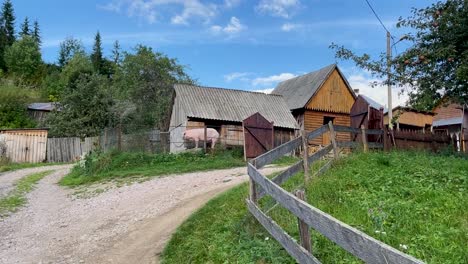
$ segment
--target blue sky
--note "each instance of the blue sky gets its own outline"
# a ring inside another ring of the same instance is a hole
[[[275,87],[278,82],[337,62],[353,87],[381,102],[385,102],[386,91],[382,87],[370,88],[368,84],[372,79],[367,73],[357,69],[349,62],[337,61],[328,46],[333,42],[344,45],[359,53],[365,52],[376,55],[386,50],[385,31],[374,16],[364,0],[206,0],[85,0],[79,1],[45,0],[38,1],[24,0],[13,0],[18,25],[27,16],[32,20],[37,19],[41,27],[43,40],[43,59],[49,62],[57,61],[59,43],[69,35],[80,39],[90,51],[95,31],[100,30],[103,40],[105,53],[109,55],[114,41],[119,40],[123,49],[130,50],[139,42],[178,59],[180,63],[190,67],[189,73],[202,85],[249,90],[267,90]],[[404,34],[405,30],[397,29],[395,25],[399,17],[409,15],[411,7],[424,7],[434,1],[422,0],[370,0],[388,29],[397,37]],[[400,104],[405,101],[405,96],[398,96],[398,90],[394,90],[394,100]],[[397,44],[397,50],[404,50],[406,43]]]

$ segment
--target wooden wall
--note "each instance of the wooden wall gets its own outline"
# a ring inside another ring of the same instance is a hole
[[[335,69],[321,87],[316,93],[306,107],[306,109],[313,110],[329,112],[338,113],[350,113],[350,110],[354,103],[355,99],[354,95],[347,86],[345,82],[337,70]]]
[[[433,121],[433,115],[424,113],[410,111],[402,110],[394,110],[393,112],[393,116],[395,116],[399,115],[398,122],[398,123],[406,125],[408,125],[416,127],[424,128],[427,126],[431,126]],[[385,115],[384,120],[384,122],[387,126],[388,122],[388,115]]]
[[[46,147],[48,131],[38,129],[24,130],[18,129],[20,130],[14,130],[0,131],[0,134],[2,134],[2,138],[5,142],[6,146],[6,155],[12,162],[19,163],[35,163],[42,162],[46,160]]]
[[[305,131],[312,131],[318,128],[324,124],[324,117],[326,116],[330,117],[334,117],[333,123],[337,125],[350,126],[350,118],[349,114],[345,114],[324,112],[316,111],[306,110],[304,115],[305,127]],[[321,136],[310,141],[309,144],[316,145],[327,145],[328,143],[324,141],[324,136]],[[351,139],[349,133],[337,133],[337,141],[350,141]]]
[[[453,104],[444,105],[442,104],[435,108],[433,112],[437,114],[434,117],[434,121],[450,118],[461,117],[463,113],[463,112],[460,105],[452,103]]]

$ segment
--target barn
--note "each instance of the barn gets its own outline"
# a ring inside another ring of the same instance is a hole
[[[291,110],[299,125],[307,131],[312,131],[327,123],[332,122],[337,125],[350,126],[350,112],[356,98],[355,94],[345,77],[336,64],[333,64],[316,71],[281,82],[277,86],[272,93],[283,96],[289,109]],[[312,140],[309,144],[317,146],[320,145],[328,145],[330,141],[330,135],[327,133]],[[338,140],[349,141],[350,137],[349,133],[337,133]]]
[[[425,111],[421,111],[414,109],[410,107],[396,106],[398,107],[393,108],[393,117],[395,124],[395,130],[409,130],[425,132],[431,130],[434,114],[433,112]],[[384,117],[384,123],[387,127],[389,123],[388,118],[388,110]]]
[[[239,90],[181,84],[174,85],[175,95],[171,116],[170,125],[170,148],[171,152],[178,152],[186,149],[192,147],[188,142],[184,142],[183,135],[186,130],[206,127],[216,129],[220,135],[220,143],[225,146],[244,146],[244,137],[242,125],[242,121],[255,113],[259,113],[274,125],[274,146],[279,145],[292,139],[295,135],[295,131],[298,127],[282,96]]]

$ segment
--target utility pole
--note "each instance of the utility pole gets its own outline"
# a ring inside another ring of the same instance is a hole
[[[388,113],[389,129],[391,130],[393,129],[392,120],[393,115],[392,110],[392,94],[390,78],[391,70],[391,46],[390,42],[391,36],[389,31],[387,31],[387,75],[388,95]]]

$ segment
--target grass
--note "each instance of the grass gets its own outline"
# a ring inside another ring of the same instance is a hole
[[[4,162],[6,163],[0,163],[0,173],[3,172],[11,171],[16,170],[28,168],[40,167],[45,166],[60,165],[65,164],[67,163],[8,163]]]
[[[468,243],[468,160],[459,157],[441,156],[419,152],[392,152],[390,153],[357,153],[341,160],[331,169],[323,175],[314,179],[306,188],[307,201],[314,206],[348,224],[402,251],[412,255],[428,263],[468,263],[468,255],[465,248]],[[162,255],[162,263],[296,263],[282,248],[247,212],[244,199],[248,196],[248,185],[243,185],[225,193],[211,201],[187,220],[174,234]],[[312,235],[314,255],[324,263],[360,263],[362,262],[313,230]],[[298,240],[297,219],[281,206],[276,206],[268,214],[291,235]],[[284,189],[291,191],[303,185],[301,173],[292,178],[284,185]],[[269,198],[263,198],[260,203],[263,208],[270,208],[273,203]]]
[[[232,150],[217,150],[212,154],[203,154],[202,152],[173,154],[157,154],[133,153],[113,151],[105,153],[96,153],[88,157],[72,169],[71,173],[61,179],[60,184],[66,186],[77,186],[112,180],[118,180],[132,178],[150,177],[180,173],[184,173],[245,166],[241,150],[236,149]]]
[[[47,175],[53,171],[45,171],[43,172],[35,173],[22,178],[16,182],[14,188],[6,197],[0,198],[0,217],[6,216],[16,211],[27,202],[26,194],[33,190],[36,183]]]

